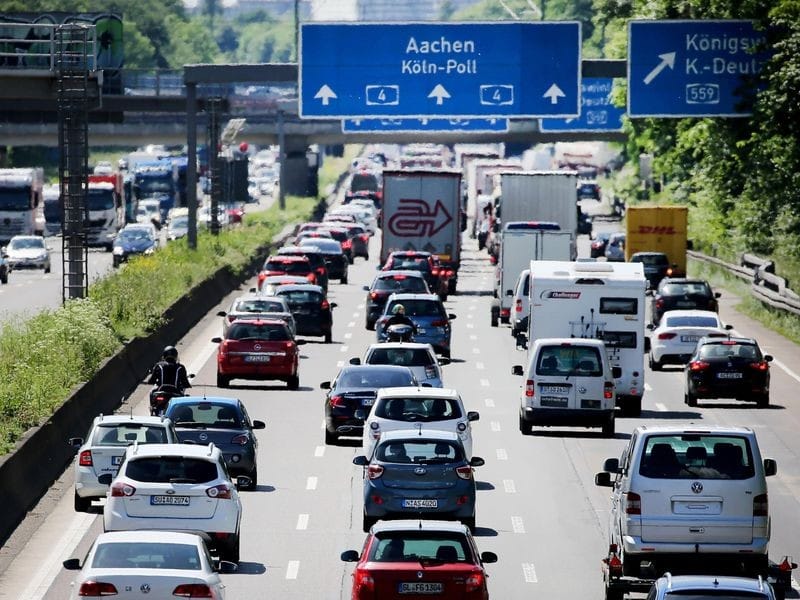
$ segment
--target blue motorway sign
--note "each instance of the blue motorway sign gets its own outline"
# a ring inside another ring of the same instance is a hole
[[[342,124],[342,133],[360,133],[364,132],[375,133],[414,132],[507,132],[509,128],[509,119],[499,118],[387,118],[343,119]]]
[[[672,21],[630,21],[628,36],[628,111],[630,117],[748,116],[751,109],[746,92],[753,89],[746,80],[759,72],[766,58],[765,53],[755,53],[754,49],[765,42],[764,34],[755,30],[751,21],[676,20]]]
[[[545,132],[621,132],[623,125],[622,120],[626,109],[615,106],[611,100],[611,94],[613,87],[613,78],[585,78],[581,82],[581,113],[579,118],[561,119],[544,118],[540,120],[540,131]]]
[[[301,118],[438,117],[573,117],[579,115],[579,99],[581,26],[576,22],[476,23],[472,22],[433,23],[354,23],[302,23],[300,30],[299,91]]]

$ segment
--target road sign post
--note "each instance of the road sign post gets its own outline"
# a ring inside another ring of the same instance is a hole
[[[628,36],[628,113],[630,117],[693,117],[712,116],[743,117],[752,114],[748,95],[754,92],[751,78],[757,75],[767,55],[762,50],[765,39],[764,34],[755,30],[753,23],[749,21],[678,20],[674,21],[630,21]]]
[[[540,120],[540,131],[545,132],[622,132],[622,119],[626,109],[613,105],[611,95],[613,88],[613,78],[592,78],[584,77],[581,82],[581,112],[580,117],[573,119],[560,119],[544,118]]]
[[[301,25],[299,75],[300,117],[313,119],[388,117],[396,118],[447,117],[575,117],[579,115],[580,54],[581,26],[576,22],[482,23],[356,23],[305,23]]]

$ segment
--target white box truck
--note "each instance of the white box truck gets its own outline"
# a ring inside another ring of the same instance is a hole
[[[515,228],[516,223],[507,223],[502,235],[500,258],[495,270],[494,299],[491,306],[491,327],[497,327],[499,322],[506,324],[509,320],[515,284],[520,273],[528,268],[532,260],[545,260],[566,261],[570,260],[573,237],[569,232],[528,228]],[[523,226],[528,223],[518,223]]]
[[[449,281],[449,293],[455,293],[461,248],[461,204],[460,199],[461,171],[450,169],[401,169],[403,170],[383,170],[383,203],[381,216],[382,238],[380,260],[383,264],[391,252],[405,250],[427,251],[437,256],[443,267],[454,272]]]
[[[530,314],[527,338],[529,347],[535,339],[563,337],[600,339],[605,343],[611,364],[621,368],[621,377],[615,379],[617,404],[627,416],[640,416],[644,386],[644,355],[649,350],[645,333],[645,292],[647,284],[641,263],[632,263],[531,261]]]

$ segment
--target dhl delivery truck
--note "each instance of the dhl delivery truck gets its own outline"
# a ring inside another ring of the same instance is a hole
[[[638,205],[628,207],[626,214],[625,260],[629,261],[633,254],[639,252],[663,252],[668,256],[669,262],[673,267],[673,276],[686,276],[687,225],[688,207],[682,206],[668,206]]]

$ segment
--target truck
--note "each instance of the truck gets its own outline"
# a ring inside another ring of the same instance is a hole
[[[509,322],[515,283],[521,272],[528,267],[533,260],[546,260],[569,261],[573,239],[570,232],[549,229],[529,228],[515,228],[516,223],[506,223],[504,229],[500,246],[500,257],[495,270],[495,282],[494,297],[490,310],[491,327],[498,327],[498,322],[505,323]]]
[[[518,159],[510,158],[480,158],[468,161],[466,170],[467,186],[467,204],[471,209],[473,220],[471,236],[476,238],[484,219],[491,219],[492,215],[486,211],[486,206],[492,202],[493,193],[496,186],[496,175],[502,171],[521,170],[521,163]]]
[[[603,341],[612,367],[620,367],[619,377],[615,377],[615,385],[617,405],[625,416],[639,417],[641,413],[641,403],[644,390],[644,356],[649,350],[649,340],[646,336],[645,295],[647,284],[642,263],[578,261],[534,261],[530,261],[530,310],[527,335],[522,334],[517,338],[519,347],[530,347],[532,341],[541,338],[595,338]]]
[[[457,285],[457,276],[460,263],[461,241],[461,215],[460,200],[461,172],[453,169],[401,169],[403,170],[383,170],[383,203],[381,215],[382,241],[380,260],[383,264],[391,252],[399,250],[416,250],[427,251],[437,256],[442,266],[455,274],[450,280],[448,293],[454,293]]]
[[[626,214],[625,260],[629,261],[633,254],[639,252],[662,252],[667,255],[669,262],[672,267],[671,276],[682,277],[686,275],[687,226],[688,206],[671,206],[637,205],[628,207]]]
[[[125,210],[126,206],[124,194],[125,193],[123,175],[118,172],[107,174],[93,174],[88,176],[88,183],[87,206],[89,217],[87,236],[87,246],[104,247],[108,251],[113,250],[113,241],[120,229],[124,226],[126,221]]]
[[[8,168],[0,169],[0,242],[7,242],[16,235],[42,235],[44,228],[44,213],[43,189],[44,181],[43,170],[40,166],[33,168]]]
[[[165,222],[169,210],[176,206],[176,201],[178,194],[178,181],[177,170],[169,156],[165,158],[138,162],[133,172],[134,176],[133,188],[136,200],[155,199],[159,200],[161,222]]]
[[[45,236],[54,236],[61,233],[61,229],[62,207],[60,197],[60,189],[59,185],[49,184],[44,186],[43,191],[43,209],[45,221]]]

